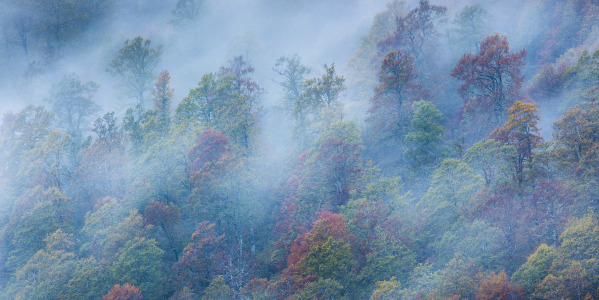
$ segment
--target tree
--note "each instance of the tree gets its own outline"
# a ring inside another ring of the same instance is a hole
[[[32,202],[31,207],[15,216],[15,220],[8,225],[5,229],[4,236],[8,243],[6,244],[8,255],[6,265],[10,269],[15,270],[22,267],[36,252],[45,246],[44,239],[60,229],[64,232],[71,232],[74,224],[67,206],[65,205],[70,201],[57,188],[51,188],[46,190],[40,189],[36,189],[32,192],[26,194],[27,200]]]
[[[467,150],[464,156],[464,161],[481,174],[485,184],[487,187],[506,176],[509,167],[506,162],[509,154],[511,153],[512,147],[508,145],[502,145],[497,141],[493,139],[483,139],[475,144]]]
[[[321,245],[329,241],[328,237],[332,237],[335,240],[344,240],[348,243],[352,239],[350,231],[348,230],[343,216],[325,211],[323,211],[318,217],[318,218],[314,223],[311,229],[295,240],[293,248],[294,255],[289,256],[288,265],[293,265],[305,258],[312,246]]]
[[[278,239],[279,250],[277,250],[279,267],[284,267],[284,260],[290,250],[292,243],[298,235],[307,231],[314,220],[316,212],[320,210],[338,211],[339,207],[347,203],[353,191],[359,189],[359,181],[362,170],[361,151],[361,140],[356,123],[344,121],[335,124],[319,138],[314,147],[299,155],[297,163],[284,188],[284,199],[275,229]]]
[[[142,295],[137,287],[129,283],[122,284],[124,285],[115,284],[110,290],[110,292],[102,297],[102,300],[142,300]]]
[[[528,237],[530,228],[526,225],[525,221],[527,216],[527,203],[524,198],[518,195],[518,190],[511,186],[503,186],[490,195],[484,192],[476,196],[472,201],[475,205],[473,211],[473,215],[486,221],[488,224],[501,230],[502,234],[501,241],[506,257],[503,258],[501,267],[505,268],[508,273],[514,272],[523,261],[526,254],[533,250],[531,243]]]
[[[168,204],[172,202],[178,204],[189,195],[192,187],[189,183],[188,178],[188,164],[187,149],[193,145],[193,137],[182,132],[180,127],[175,127],[167,134],[163,136],[155,136],[152,130],[144,126],[143,130],[149,130],[144,137],[144,148],[140,154],[134,162],[137,172],[135,175],[147,186],[139,193],[134,193],[130,195],[135,197],[140,205],[147,206],[153,200]],[[146,196],[142,195],[147,192]]]
[[[372,225],[356,224],[368,231],[360,235],[356,234],[356,245],[360,252],[358,259],[361,265],[358,275],[355,280],[347,289],[350,290],[352,295],[359,295],[360,298],[369,296],[377,281],[398,277],[402,280],[407,280],[409,274],[413,269],[416,264],[416,254],[410,246],[411,240],[405,231],[408,231],[406,227],[398,217],[392,215],[390,211],[383,210],[379,212],[373,211],[364,211],[356,214],[349,224],[360,222],[369,223]],[[390,215],[385,218],[385,213]]]
[[[177,261],[179,256],[179,240],[176,234],[176,225],[179,220],[179,208],[172,202],[167,205],[160,202],[154,201],[144,209],[144,225],[152,225],[152,228],[156,228],[156,234],[158,243],[161,248],[167,251],[173,255],[168,258],[173,261]]]
[[[491,137],[503,144],[513,146],[515,150],[509,158],[512,162],[513,174],[513,180],[521,186],[526,181],[534,177],[532,173],[535,166],[535,150],[543,141],[537,124],[540,118],[535,104],[516,101],[508,111],[509,116],[507,122],[502,126],[497,128],[491,133]]]
[[[81,136],[88,122],[87,118],[99,111],[99,106],[94,103],[92,99],[99,86],[94,82],[82,83],[78,76],[74,73],[65,76],[57,83],[52,88],[48,101],[53,103],[53,109],[58,123],[58,127],[63,130],[72,135]]]
[[[309,146],[313,140],[314,134],[318,135],[332,124],[343,119],[342,105],[339,98],[340,95],[346,88],[344,84],[345,80],[343,76],[337,75],[334,64],[329,67],[324,65],[324,73],[319,77],[306,80],[304,90],[296,100],[294,106],[293,115],[296,120],[296,127],[294,130],[296,137],[300,138],[300,144],[304,146]]]
[[[567,260],[587,260],[596,258],[599,253],[599,216],[595,213],[591,212],[579,219],[572,219],[569,223],[560,237],[559,258]]]
[[[375,93],[392,98],[385,100],[397,102],[394,104],[396,110],[401,108],[406,99],[406,95],[409,95],[410,89],[414,89],[416,87],[413,82],[417,78],[415,67],[412,65],[413,61],[412,57],[404,53],[392,51],[387,54],[381,65],[379,73],[379,84],[375,89]],[[376,100],[380,101],[384,99],[373,98],[373,106],[376,106]]]
[[[310,274],[315,275],[319,278],[325,278],[332,279],[346,283],[349,283],[346,277],[356,263],[353,257],[349,244],[341,239],[337,240],[330,236],[322,245],[316,244],[310,246],[309,250],[304,259],[305,269],[305,275]]]
[[[599,98],[599,48],[591,54],[585,49],[578,59],[576,64],[567,68],[564,75],[565,75],[567,84],[574,84],[579,86],[581,85],[582,92],[579,92],[581,97],[593,102],[596,102]]]
[[[357,124],[353,122],[337,122],[329,130],[323,133],[314,146],[298,158],[297,173],[292,175],[288,183],[286,201],[293,201],[287,205],[298,208],[293,214],[286,213],[286,218],[298,218],[294,222],[309,224],[314,213],[321,209],[333,211],[337,211],[337,207],[344,204],[349,200],[352,190],[357,189],[362,168],[361,153],[361,138],[357,128]],[[287,209],[292,207],[283,207],[282,211]]]
[[[556,121],[553,125],[554,131],[553,135],[555,143],[552,152],[555,163],[561,174],[569,181],[572,188],[578,192],[579,200],[577,200],[583,210],[590,204],[595,205],[599,191],[595,187],[599,182],[599,117],[599,102],[586,102],[569,109],[560,120]]]
[[[433,271],[433,266],[429,263],[421,263],[416,266],[413,271],[414,274],[411,286],[406,290],[406,297],[419,298],[423,298],[431,296],[435,297],[439,296],[439,286],[443,280],[442,275],[440,271]]]
[[[593,269],[589,270],[579,261],[572,261],[562,270],[555,275],[550,273],[539,285],[536,291],[533,295],[538,298],[554,298],[577,299],[593,299],[592,294],[596,292],[597,276],[592,273],[597,271],[597,266],[595,265]]]
[[[461,208],[466,205],[482,185],[480,176],[473,171],[468,165],[456,159],[449,158],[444,160],[440,166],[433,172],[431,185],[424,198],[432,204],[428,204],[433,207],[437,205],[441,202],[446,201],[457,208]]]
[[[314,282],[307,284],[305,288],[298,294],[294,295],[294,299],[302,300],[321,299],[347,299],[347,297],[343,297],[342,291],[344,287],[336,281],[332,279],[323,279],[321,278]]]
[[[556,249],[545,244],[541,244],[534,253],[530,255],[525,263],[519,267],[517,271],[512,276],[512,281],[523,288],[526,293],[530,295],[535,291],[537,287],[549,273],[551,267],[556,257]]]
[[[476,299],[483,300],[501,299],[502,300],[523,299],[517,288],[513,287],[510,283],[506,274],[504,270],[501,270],[497,275],[493,273],[490,274],[480,282],[480,285],[476,295]]]
[[[370,300],[388,300],[397,299],[402,297],[401,284],[396,277],[392,277],[387,281],[376,281],[376,288],[370,296]]]
[[[341,205],[345,203],[349,200],[351,190],[357,188],[358,179],[362,169],[361,152],[362,149],[360,133],[357,128],[357,124],[353,122],[339,122],[332,125],[327,131],[322,134],[314,148],[310,151],[308,180],[306,183],[311,182],[314,186],[305,186],[305,192],[314,191],[313,199],[318,201],[318,208],[325,208],[331,205]]]
[[[495,127],[503,122],[506,110],[513,102],[518,95],[523,78],[520,74],[520,69],[524,64],[527,50],[523,49],[516,53],[510,53],[509,44],[506,37],[497,34],[488,37],[480,43],[479,53],[473,54],[464,54],[453,70],[451,76],[464,82],[458,90],[464,99],[463,116],[467,122],[471,122],[470,128],[480,127],[482,131],[475,138],[483,137]],[[468,121],[468,117],[473,120]]]
[[[45,247],[36,252],[27,262],[24,266],[15,272],[15,280],[8,288],[9,295],[16,299],[61,298],[71,274],[77,266],[77,258],[73,252],[74,244],[71,240],[73,236],[66,233],[60,229],[44,238]]]
[[[154,70],[161,59],[162,49],[161,44],[155,48],[150,48],[151,41],[139,36],[132,40],[127,39],[118,53],[111,61],[106,70],[113,75],[120,77],[122,86],[134,97],[137,99],[138,104],[144,106],[144,93],[150,86],[152,81],[155,77]]]
[[[86,240],[81,247],[81,251],[96,258],[98,262],[105,264],[113,261],[120,247],[128,241],[143,234],[143,219],[136,209],[128,211],[114,198],[107,197],[98,202],[96,210],[86,213],[84,224],[81,231]]]
[[[204,292],[204,296],[200,299],[205,300],[231,300],[235,299],[235,295],[233,291],[228,287],[221,276],[214,278]]]
[[[85,199],[89,199],[90,203],[107,196],[118,197],[124,195],[130,174],[127,167],[129,160],[125,146],[125,138],[123,133],[119,127],[113,112],[105,114],[102,118],[95,119],[93,131],[98,135],[96,140],[88,147],[80,151],[78,155],[79,163],[72,176],[72,185],[78,196]]]
[[[415,58],[416,62],[420,63],[426,48],[428,44],[437,33],[435,29],[435,22],[446,15],[447,8],[443,6],[431,5],[428,0],[419,0],[419,7],[412,9],[406,16],[396,18],[397,27],[391,36],[379,43],[379,48],[383,52],[387,52],[391,50],[400,50],[407,53]]]
[[[58,58],[63,46],[68,42],[73,41],[83,33],[88,26],[101,18],[104,13],[108,11],[114,2],[110,0],[84,0],[80,1],[62,0],[53,0],[49,1],[39,0],[29,0],[27,1],[20,1],[19,6],[24,10],[28,11],[33,20],[33,32],[42,44],[47,55],[53,58]]]
[[[294,137],[298,139],[302,148],[308,147],[313,142],[315,137],[333,123],[343,119],[343,111],[341,103],[339,99],[341,92],[345,90],[345,77],[337,75],[335,68],[335,63],[330,66],[324,65],[324,73],[319,77],[309,79],[303,82],[303,86],[301,94],[295,100],[293,107],[292,114],[295,119]]]
[[[371,92],[376,85],[377,78],[376,73],[381,64],[383,57],[379,52],[378,43],[387,38],[397,27],[396,19],[405,14],[404,9],[406,2],[399,0],[393,0],[387,4],[387,9],[374,16],[374,19],[367,35],[362,37],[358,47],[348,62],[348,66],[350,70],[348,81],[350,89],[350,93],[357,88],[355,99],[365,99],[371,97]]]
[[[143,125],[148,123],[149,116],[143,108],[143,107],[140,103],[134,107],[128,108],[123,119],[122,124],[123,122],[122,128],[123,132],[127,134],[135,152],[141,152],[143,148],[144,144],[144,137],[145,133]]]
[[[380,67],[378,79],[379,83],[374,90],[375,94],[370,100],[370,106],[366,121],[369,125],[369,144],[376,147],[377,151],[391,151],[395,152],[402,142],[408,130],[412,104],[421,87],[416,82],[417,75],[412,57],[400,52],[389,52],[385,57]]]
[[[31,40],[34,29],[34,19],[28,11],[27,7],[19,6],[15,0],[10,6],[14,12],[5,18],[4,30],[6,30],[5,35],[10,44],[14,44],[22,49],[28,64],[30,63],[30,54]]]
[[[26,161],[26,156],[28,152],[35,148],[36,144],[44,141],[51,131],[51,126],[54,115],[41,106],[29,105],[16,114],[10,113],[5,114],[2,121],[1,132],[2,133],[1,140],[4,159],[1,163],[5,174],[10,176],[6,176],[11,179],[14,187],[23,186],[21,179],[18,175],[21,167]]]
[[[591,212],[579,219],[572,219],[560,237],[561,244],[557,248],[547,276],[535,287],[533,296],[537,297],[552,298],[562,297],[574,299],[591,298],[597,295],[597,288],[599,284],[599,263],[596,258],[599,252],[599,219],[596,213]],[[541,281],[536,277],[535,282]]]
[[[120,143],[122,139],[122,133],[118,127],[117,120],[114,115],[114,112],[108,112],[101,117],[96,119],[93,123],[92,131],[97,134],[97,138],[96,143],[103,144],[110,150],[114,148],[118,149],[121,144]]]
[[[57,130],[52,130],[45,140],[37,143],[35,148],[28,151],[25,157],[26,161],[22,165],[20,169],[19,175],[26,179],[22,182],[31,186],[40,185],[46,187],[56,187],[64,190],[68,189],[73,174],[78,166],[79,162],[77,155],[80,149],[86,145],[82,141],[68,134],[64,134]]]
[[[60,297],[64,299],[90,299],[88,300],[99,299],[109,289],[111,284],[110,275],[105,265],[100,264],[92,257],[84,258],[78,260],[74,270],[69,275],[69,280],[64,287],[64,292],[61,293]]]
[[[230,208],[232,199],[229,187],[235,167],[237,161],[232,150],[227,137],[223,135],[220,131],[212,129],[207,129],[200,134],[196,139],[195,143],[188,153],[187,175],[193,189],[189,197],[190,211],[198,218],[212,220],[222,220],[223,216],[228,213],[227,208]]]
[[[452,44],[459,47],[460,52],[474,52],[477,50],[478,46],[485,36],[485,33],[489,31],[490,27],[488,21],[490,15],[480,4],[474,4],[476,5],[465,6],[460,12],[456,13],[453,23],[454,27],[449,32],[449,37]]]
[[[447,263],[445,267],[441,272],[442,281],[440,283],[438,287],[439,293],[441,297],[459,299],[465,298],[470,299],[474,297],[480,276],[479,272],[471,259],[465,258],[458,253],[451,261]]]
[[[139,286],[140,291],[148,298],[153,299],[161,298],[169,292],[162,288],[166,282],[166,278],[164,274],[162,259],[163,251],[157,247],[155,240],[136,237],[125,244],[120,253],[115,259],[112,265],[112,276],[114,281],[119,282],[130,282],[136,286]]]
[[[228,137],[231,143],[243,149],[245,154],[254,144],[256,135],[259,129],[259,119],[262,108],[258,101],[264,90],[248,76],[253,72],[254,68],[241,58],[237,56],[228,67],[222,67],[218,74],[204,74],[197,87],[191,90],[178,106],[175,113],[177,123],[189,128],[210,128],[220,131]]]
[[[573,202],[570,191],[560,182],[550,181],[544,180],[539,183],[531,198],[530,216],[533,226],[533,234],[543,243],[553,246],[557,246],[559,241],[559,236],[567,224],[569,217],[569,207]]]
[[[177,26],[181,26],[192,22],[196,20],[200,16],[201,12],[205,5],[205,0],[178,0],[172,12],[174,19],[170,22]]]
[[[263,278],[254,278],[248,282],[240,292],[239,297],[252,299],[257,300],[264,300],[268,299],[269,294],[267,290],[268,286],[268,280]]]
[[[443,142],[442,137],[444,130],[442,123],[443,119],[441,112],[431,103],[422,100],[413,103],[412,108],[414,112],[411,124],[411,130],[405,137],[406,142],[410,145],[405,154],[411,165],[414,170],[421,170],[425,172],[430,168],[436,166],[444,155]]]
[[[154,122],[156,127],[157,132],[163,133],[167,131],[170,125],[170,107],[174,93],[173,89],[169,87],[170,81],[170,75],[168,71],[163,71],[165,72],[160,73],[156,82],[154,85],[155,87],[152,91],[154,98]]]
[[[217,275],[222,273],[222,265],[225,254],[224,235],[217,235],[214,224],[204,221],[199,223],[196,231],[191,235],[191,241],[184,249],[179,257],[178,261],[172,266],[172,275],[171,279],[177,290],[181,290],[186,286],[194,293],[199,294],[210,285],[212,284],[213,279],[220,278]]]
[[[568,109],[562,118],[553,124],[553,135],[556,142],[555,153],[558,158],[558,166],[564,169],[565,173],[570,175],[573,170],[578,173],[588,167],[582,163],[585,156],[592,151],[593,147],[599,144],[599,108],[599,102],[586,102]]]
[[[474,222],[461,225],[460,223],[454,224],[447,224],[450,229],[445,231],[442,237],[433,242],[433,246],[435,251],[435,262],[439,264],[445,264],[457,255],[461,255],[463,258],[471,260],[473,264],[486,270],[497,268],[501,261],[505,256],[505,252],[504,237],[500,229],[491,226],[485,222],[480,220],[475,220]],[[442,222],[438,222],[437,227],[443,226]]]
[[[330,66],[332,67],[324,66],[325,73],[319,78],[313,78],[306,81],[306,88],[304,92],[296,102],[296,114],[300,114],[305,110],[309,111],[322,105],[329,107],[335,105],[338,100],[340,93],[345,89],[344,84],[345,78],[336,75],[334,64]]]
[[[189,171],[190,181],[197,187],[203,190],[207,189],[211,185],[211,181],[216,180],[225,172],[227,165],[231,158],[231,148],[228,142],[228,138],[218,131],[213,129],[207,129],[198,136],[195,144],[188,154],[190,164]]]
[[[297,54],[292,55],[294,56],[281,57],[277,60],[273,68],[276,73],[283,77],[283,81],[279,83],[284,90],[284,102],[283,106],[286,112],[290,114],[293,114],[296,101],[300,98],[306,87],[305,77],[310,71],[310,69],[301,63],[301,57]]]
[[[306,286],[306,284],[316,279],[331,279],[347,289],[353,278],[349,275],[352,269],[357,263],[354,258],[353,251],[350,246],[354,239],[347,227],[344,219],[341,215],[323,211],[315,222],[310,230],[297,237],[292,246],[287,263],[287,269],[282,272],[287,276],[279,280],[282,281],[290,277],[292,281],[291,286],[287,291],[292,293]]]

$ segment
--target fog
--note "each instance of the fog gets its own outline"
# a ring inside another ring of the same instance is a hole
[[[183,98],[197,83],[203,74],[216,71],[234,56],[243,55],[255,66],[255,78],[272,96],[265,97],[266,103],[275,103],[278,86],[273,83],[275,75],[271,68],[277,58],[297,53],[301,55],[305,64],[318,71],[323,64],[335,63],[343,74],[346,62],[356,48],[361,36],[367,32],[374,15],[385,8],[386,1],[339,1],[304,3],[261,1],[208,1],[204,3],[197,21],[177,27],[169,22],[174,18],[171,13],[176,1],[123,1],[113,5],[105,18],[88,28],[62,53],[62,57],[51,70],[31,79],[40,81],[29,82],[26,88],[20,89],[14,84],[25,71],[26,65],[13,63],[10,68],[2,70],[7,83],[3,89],[2,106],[4,112],[10,109],[16,110],[23,107],[28,103],[41,103],[39,99],[44,97],[50,83],[61,78],[63,74],[75,72],[84,81],[96,81],[101,87],[95,99],[106,110],[122,109],[122,101],[113,99],[120,94],[114,91],[114,80],[104,69],[125,40],[140,36],[152,40],[152,46],[163,45],[163,58],[157,69],[171,72],[177,100]],[[23,55],[13,46],[9,55],[17,58]],[[31,50],[31,61],[40,60],[40,54]]]
[[[0,0],[0,203],[0,299],[95,299],[127,293],[134,299],[314,299],[495,299],[500,286],[514,299],[575,297],[571,276],[578,276],[588,297],[599,297],[599,278],[583,276],[599,273],[595,260],[599,242],[596,237],[585,239],[584,253],[567,248],[579,237],[599,229],[597,190],[599,179],[598,105],[599,6],[591,1],[487,0]],[[147,49],[128,56],[145,62],[142,67],[121,58],[135,41]]]

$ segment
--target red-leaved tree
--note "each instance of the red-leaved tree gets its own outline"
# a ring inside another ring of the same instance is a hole
[[[226,246],[224,242],[224,235],[218,236],[215,230],[215,224],[204,221],[199,224],[197,229],[193,234],[191,238],[191,242],[185,247],[178,260],[172,267],[171,281],[177,290],[180,291],[186,287],[196,294],[200,294],[210,283],[216,276],[222,273],[223,260],[225,256]]]
[[[388,148],[395,154],[398,147],[407,131],[410,118],[410,112],[413,101],[418,97],[418,92],[422,89],[416,82],[417,75],[413,62],[414,58],[401,52],[389,52],[384,59],[379,71],[379,83],[374,90],[375,94],[370,100],[371,105],[368,111],[368,115],[367,122],[369,126],[368,144],[376,148],[377,153]]]
[[[196,141],[196,145],[189,151],[189,159],[191,163],[189,167],[189,172],[190,180],[194,185],[199,186],[203,184],[207,180],[213,179],[222,172],[223,172],[226,166],[225,165],[231,151],[228,138],[221,133],[220,131],[212,129],[208,129],[200,134]]]
[[[122,285],[116,284],[111,288],[110,292],[102,297],[102,300],[142,300],[142,297],[141,293],[137,287],[129,283],[126,283]]]
[[[526,50],[523,49],[515,53],[510,53],[509,44],[506,37],[495,34],[486,38],[482,41],[478,54],[464,54],[453,70],[451,76],[463,82],[458,90],[464,99],[463,118],[473,124],[466,124],[473,129],[479,128],[475,141],[485,136],[496,126],[501,124],[505,119],[505,114],[519,93],[523,78],[519,69],[525,64]]]

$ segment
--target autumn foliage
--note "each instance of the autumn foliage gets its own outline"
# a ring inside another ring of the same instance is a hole
[[[102,297],[102,300],[141,300],[142,296],[138,288],[131,284],[127,283],[122,285],[116,284],[111,288],[110,292]]]
[[[0,125],[0,299],[143,299],[255,299],[294,300],[335,299],[599,299],[599,1],[491,1],[389,0],[363,38],[354,34],[373,13],[372,1],[212,1],[8,0],[0,4],[2,110],[6,110]],[[255,21],[256,13],[269,22],[252,22],[251,32],[228,39],[231,27],[211,20]],[[206,63],[210,65],[222,42],[228,43],[223,65],[201,75]],[[312,46],[308,53],[285,53],[276,61],[271,55],[298,43]],[[137,27],[165,42],[164,48],[143,37],[125,39]],[[124,15],[140,23],[134,26],[105,27]],[[342,59],[357,46],[347,69]],[[109,72],[85,84],[102,68]],[[328,61],[316,62],[325,49]],[[198,84],[186,91],[178,90],[192,82]],[[83,66],[85,74],[69,73]]]
[[[504,270],[502,270],[497,274],[491,274],[481,281],[480,286],[476,295],[476,299],[483,300],[490,300],[494,299],[507,300],[524,299],[519,290],[511,285],[507,276]]]
[[[189,169],[190,181],[199,184],[204,180],[208,180],[224,171],[224,165],[229,157],[231,150],[230,146],[228,144],[228,138],[218,131],[213,129],[207,129],[199,135],[196,140],[196,144],[189,152],[189,158],[191,162]]]
[[[471,127],[477,127],[482,126],[486,133],[490,132],[494,126],[501,124],[505,119],[505,113],[519,95],[523,79],[521,71],[527,51],[523,49],[516,53],[510,53],[509,44],[506,37],[497,35],[487,37],[480,45],[479,52],[475,54],[464,54],[453,70],[451,76],[463,82],[458,91],[464,100],[463,113],[466,120],[471,119]]]

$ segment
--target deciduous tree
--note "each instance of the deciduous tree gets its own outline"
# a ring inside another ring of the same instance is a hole
[[[480,282],[479,288],[476,294],[476,299],[482,300],[501,299],[501,300],[524,299],[518,289],[512,286],[509,281],[508,277],[504,270],[502,270],[497,274],[491,273]]]
[[[307,284],[305,288],[298,294],[294,295],[294,299],[302,300],[319,299],[346,299],[348,298],[343,296],[343,286],[335,280],[326,278],[328,279],[318,279],[317,281]]]
[[[443,6],[431,5],[428,0],[420,0],[418,6],[410,11],[405,16],[396,17],[397,27],[391,36],[379,43],[379,48],[385,52],[392,50],[401,50],[408,53],[412,56],[419,62],[423,55],[426,47],[430,47],[430,43],[437,33],[434,23],[446,15],[447,8]]]
[[[392,277],[386,281],[376,281],[376,288],[370,296],[370,300],[388,300],[397,299],[402,297],[401,283],[397,279],[396,277]]]
[[[142,295],[137,287],[129,283],[122,284],[124,285],[115,284],[110,290],[110,292],[102,297],[102,300],[142,300]]]
[[[294,110],[296,101],[300,98],[306,87],[305,76],[311,71],[307,66],[302,65],[301,58],[297,53],[292,56],[288,56],[280,57],[276,62],[273,69],[276,73],[283,77],[283,81],[279,83],[284,90],[284,102],[283,106],[286,112],[291,115]]]
[[[505,119],[505,112],[519,94],[520,89],[523,78],[520,74],[520,69],[524,64],[524,60],[527,51],[523,49],[516,53],[510,53],[509,44],[506,37],[497,34],[486,38],[480,44],[479,52],[475,54],[464,54],[453,70],[451,76],[464,82],[458,90],[464,99],[463,116],[470,128],[480,128],[475,140],[486,135],[496,126],[500,125]]]
[[[127,39],[118,53],[111,61],[106,70],[110,73],[121,78],[121,84],[132,97],[136,98],[138,104],[144,105],[144,93],[151,85],[152,80],[155,78],[154,70],[161,59],[162,50],[161,44],[155,48],[151,48],[151,41],[140,36],[132,40]]]
[[[406,157],[414,170],[418,170],[426,173],[432,168],[438,165],[445,153],[442,137],[444,130],[443,123],[443,117],[441,113],[432,103],[421,100],[412,104],[413,114],[409,133],[404,137],[409,146],[405,153]]]
[[[72,235],[66,233],[60,229],[44,238],[45,247],[36,252],[27,262],[24,266],[15,272],[15,280],[8,288],[8,296],[17,299],[48,298],[61,298],[65,290],[66,284],[77,265],[77,258],[73,252],[74,244],[71,240]]]
[[[579,105],[576,105],[568,110],[561,119],[555,122],[553,126],[554,131],[553,135],[556,142],[556,146],[554,150],[557,157],[557,162],[559,167],[564,169],[566,174],[572,174],[573,170],[577,174],[583,175],[584,171],[588,165],[582,163],[584,159],[599,143],[599,102],[586,102]]]
[[[400,52],[389,52],[385,57],[380,67],[378,79],[379,83],[374,90],[375,94],[370,100],[370,106],[366,121],[369,126],[368,144],[373,146],[376,150],[369,151],[376,157],[379,152],[386,150],[396,152],[401,146],[404,136],[408,133],[409,121],[413,102],[418,93],[420,87],[416,82],[416,72],[412,57]]]
[[[163,252],[156,244],[156,240],[136,237],[125,244],[119,254],[115,259],[112,265],[112,276],[114,281],[119,282],[130,282],[139,287],[141,292],[148,298],[154,299],[161,298],[168,294],[168,290],[164,289],[166,278],[162,258]]]
[[[495,183],[505,178],[505,176],[509,175],[509,166],[507,163],[507,158],[513,149],[514,148],[508,145],[501,145],[501,143],[493,139],[483,139],[475,144],[467,150],[464,156],[464,161],[470,165],[475,170],[480,173],[486,186],[491,186],[492,183]]]
[[[182,26],[190,23],[197,20],[205,6],[205,0],[178,0],[172,12],[174,18],[171,22],[177,26]]]
[[[534,253],[530,255],[525,263],[521,265],[518,269],[512,276],[512,281],[516,284],[522,287],[527,294],[531,295],[535,292],[537,287],[549,273],[551,267],[556,257],[556,249],[545,244],[541,244]]]
[[[531,197],[530,210],[530,218],[533,222],[533,234],[539,239],[541,243],[547,244],[553,246],[557,246],[559,241],[559,237],[567,224],[570,215],[569,208],[573,201],[571,196],[572,192],[565,187],[562,182],[556,181],[549,181],[545,180],[540,182]]]
[[[174,90],[169,86],[170,82],[170,75],[168,71],[163,71],[165,72],[160,73],[152,91],[152,95],[154,96],[154,121],[157,132],[161,133],[165,133],[168,129],[170,125],[170,107],[174,93]]]
[[[199,294],[210,285],[213,279],[220,278],[216,275],[222,274],[222,270],[225,254],[224,235],[217,235],[214,224],[204,221],[199,224],[197,229],[191,237],[191,241],[184,249],[179,257],[178,261],[173,265],[171,281],[178,291],[186,287],[190,288],[192,292]]]
[[[449,38],[455,49],[459,49],[460,53],[465,52],[469,53],[477,51],[480,43],[485,37],[490,28],[488,20],[490,16],[488,12],[479,4],[465,6],[460,12],[456,13],[453,23],[454,27],[449,32]]]
[[[74,73],[65,76],[52,87],[50,95],[47,100],[53,104],[53,111],[55,114],[59,128],[70,134],[80,136],[87,128],[88,122],[88,118],[99,111],[99,106],[94,103],[92,99],[98,88],[98,85],[92,81],[86,83],[82,83],[79,77]]]
[[[346,89],[344,84],[345,80],[344,76],[339,76],[336,72],[334,64],[330,66],[324,65],[324,73],[319,77],[309,79],[305,81],[305,88],[295,102],[293,111],[293,115],[296,120],[295,136],[300,139],[300,144],[307,148],[313,141],[315,136],[321,133],[334,123],[343,119],[343,112],[341,102],[339,98],[342,91]]]
[[[175,114],[178,123],[190,128],[198,127],[211,128],[220,131],[228,137],[231,143],[243,149],[245,155],[254,144],[256,135],[259,129],[259,118],[261,114],[262,107],[259,103],[259,97],[263,92],[262,88],[249,77],[254,70],[252,66],[240,57],[236,57],[228,67],[222,67],[218,74],[209,73],[203,76],[196,88],[192,89],[177,107]]]
[[[172,202],[167,205],[160,202],[154,201],[144,209],[144,225],[151,225],[157,229],[156,235],[158,244],[163,250],[168,251],[170,260],[174,261],[178,260],[180,246],[176,225],[179,220],[179,208]]]
[[[515,150],[509,158],[512,162],[513,174],[514,181],[520,185],[534,177],[532,173],[535,167],[535,150],[543,141],[537,124],[540,118],[535,104],[518,101],[516,101],[508,111],[509,116],[507,122],[502,126],[497,128],[491,133],[491,137],[497,140],[502,144],[513,146]]]

